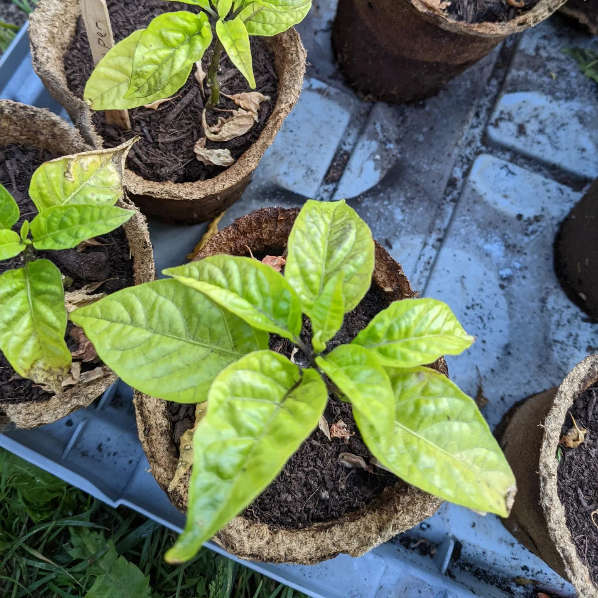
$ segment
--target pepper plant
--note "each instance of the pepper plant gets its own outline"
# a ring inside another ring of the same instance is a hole
[[[137,30],[112,48],[97,65],[86,85],[83,98],[93,110],[128,109],[152,103],[172,96],[185,84],[195,63],[200,61],[213,40],[213,27],[217,35],[207,75],[207,81],[211,91],[208,107],[212,108],[219,103],[220,89],[217,76],[223,50],[227,53],[230,59],[246,79],[253,90],[256,86],[252,64],[250,36],[272,36],[283,32],[303,20],[311,6],[311,0],[210,0],[179,0],[202,10],[197,13],[188,11],[166,13],[154,18],[146,29]]]
[[[515,490],[515,478],[474,401],[445,376],[427,366],[445,354],[457,355],[473,343],[447,305],[435,299],[406,299],[394,302],[375,316],[350,344],[327,347],[342,326],[345,313],[355,309],[370,288],[376,250],[369,228],[344,201],[333,203],[308,201],[298,216],[290,233],[284,274],[252,258],[217,255],[163,272],[172,277],[118,292],[74,312],[72,319],[83,328],[103,360],[124,380],[141,391],[168,400],[184,403],[207,402],[207,413],[196,426],[193,438],[194,459],[189,489],[188,517],[185,530],[167,556],[169,563],[190,559],[201,545],[254,500],[273,481],[288,460],[318,424],[331,394],[350,404],[365,444],[380,464],[410,484],[448,500],[473,509],[508,515]],[[269,333],[289,339],[302,355],[293,360],[268,349]],[[301,337],[304,313],[311,321],[312,335],[309,344]]]
[[[114,205],[122,195],[122,176],[125,156],[134,141],[112,150],[93,151],[59,158],[42,164],[35,172],[30,180],[29,195],[39,213],[30,221],[24,219],[19,232],[12,230],[20,219],[20,211],[16,201],[5,187],[0,184],[0,260],[9,260],[21,256],[22,266],[6,270],[0,277],[0,349],[15,371],[21,376],[48,387],[58,395],[62,394],[61,382],[68,376],[73,359],[65,341],[67,317],[62,273],[51,260],[37,256],[35,251],[62,250],[76,247],[82,242],[114,230],[129,220],[134,212]]]

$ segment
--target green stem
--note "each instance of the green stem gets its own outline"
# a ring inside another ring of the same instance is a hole
[[[211,109],[218,105],[220,97],[220,86],[217,78],[223,47],[221,41],[217,39],[208,70],[207,80],[210,87],[210,98],[205,108]]]

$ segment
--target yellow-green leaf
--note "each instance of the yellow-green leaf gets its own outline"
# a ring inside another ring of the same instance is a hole
[[[141,36],[145,30],[143,29],[135,32],[114,46],[98,64],[95,68],[87,82],[84,92],[84,99],[93,110],[123,110],[138,107],[173,95],[185,84],[190,74],[193,65],[190,64],[172,76],[165,87],[151,96],[142,98],[123,98],[129,87],[135,51]]]
[[[382,447],[389,440],[393,429],[394,409],[394,399],[390,381],[386,372],[376,359],[374,354],[363,348],[356,345],[340,345],[325,356],[316,357],[316,363],[343,393],[352,404],[354,416],[358,424],[363,421],[373,430]]]
[[[270,266],[250,258],[225,255],[216,255],[182,266],[165,270],[164,274],[175,277],[180,282],[205,294],[212,300],[241,318],[256,328],[278,334],[293,341],[300,333],[302,326],[301,307],[297,295],[284,277]]]
[[[289,0],[264,2],[252,0],[245,0],[243,4],[243,8],[239,16],[245,23],[249,35],[262,36],[273,36],[283,32],[302,21],[310,10],[312,4],[311,0]]]
[[[0,183],[0,229],[10,229],[15,225],[19,218],[20,214],[18,206],[12,196],[4,186]]]
[[[29,194],[39,212],[58,205],[84,204],[93,205],[113,205],[123,196],[122,180],[126,156],[137,138],[115,148],[104,150],[97,150],[66,156],[46,162],[35,171],[30,181]]]
[[[153,19],[139,39],[135,51],[129,87],[124,95],[125,99],[136,98],[147,98],[161,92],[167,87],[174,76],[181,71],[185,72],[201,59],[212,40],[211,26],[205,13],[195,14],[185,11],[161,14]]]
[[[327,341],[331,339],[341,327],[344,319],[344,300],[342,292],[343,272],[338,272],[334,277],[330,279],[317,299],[310,310],[310,318],[312,325],[312,344],[315,350],[319,352],[325,350]]]
[[[13,231],[5,229],[0,229],[0,260],[6,260],[16,256],[25,250],[26,246],[21,240],[19,234]]]
[[[220,19],[224,19],[229,13],[233,4],[233,0],[217,0],[217,9],[218,15]]]
[[[261,351],[247,355],[221,372],[210,387],[207,413],[195,431],[193,441],[194,462],[189,487],[189,501],[187,522],[183,533],[166,555],[166,560],[172,564],[192,558],[206,541],[257,497],[274,479],[287,461],[316,426],[326,406],[327,392],[323,381],[314,369],[303,370],[279,354],[269,351]]]
[[[390,444],[384,446],[367,420],[357,422],[366,444],[375,457],[387,468],[405,481],[439,497],[472,509],[508,516],[516,490],[515,478],[503,454],[473,400],[442,374],[427,368],[417,368],[411,371],[389,370],[395,400],[394,431]]]
[[[216,24],[216,32],[230,59],[247,80],[253,90],[256,86],[253,72],[251,51],[249,37],[247,29],[243,21],[239,16],[234,19],[227,21],[218,20]]]
[[[353,310],[364,296],[370,287],[375,258],[374,242],[369,228],[343,200],[338,202],[324,202],[309,200],[305,204],[294,223],[288,242],[288,255],[284,274],[301,299],[304,312],[311,316],[310,310],[330,280],[340,272],[343,273],[342,289],[345,305],[345,312]]]
[[[65,205],[63,206],[56,206],[46,209],[35,217],[31,223],[31,231],[33,239],[33,246],[39,250],[50,250],[74,248],[83,241],[110,232],[125,223],[133,216],[134,212],[110,205]]]
[[[268,334],[253,329],[241,319],[211,302],[207,297],[175,280],[161,280],[122,290],[71,313],[71,319],[85,331],[103,361],[125,382],[143,392],[163,399],[186,403],[196,403],[206,400],[208,390],[215,376],[227,366],[249,352],[268,347]]]
[[[439,300],[423,298],[425,299],[406,299],[392,303],[389,307],[376,315],[370,322],[367,327],[358,334],[353,343],[367,348],[375,352],[382,365],[407,368],[431,363],[443,355],[457,355],[469,347],[475,339],[467,334],[449,307]]]
[[[55,265],[48,260],[42,259],[30,263],[21,268],[7,271],[0,276],[0,348],[11,365],[18,374],[37,383],[51,386],[54,390],[59,390],[61,381],[68,374],[71,364],[71,356],[64,339],[67,321],[67,314],[64,301],[64,292],[61,273]]]
[[[176,2],[180,2],[191,5],[198,6],[205,10],[209,10],[210,8],[210,4],[209,0],[165,0],[167,1]]]

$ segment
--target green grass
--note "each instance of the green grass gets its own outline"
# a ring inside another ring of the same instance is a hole
[[[84,597],[89,598],[302,598],[303,594],[275,582],[206,549],[202,550],[196,558],[181,566],[170,566],[163,561],[164,552],[174,543],[175,534],[127,508],[114,509],[7,452],[0,450],[0,597],[7,598],[33,597],[38,598]]]

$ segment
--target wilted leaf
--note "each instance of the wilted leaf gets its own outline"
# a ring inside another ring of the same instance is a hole
[[[261,103],[270,100],[270,97],[264,95],[259,92],[248,92],[244,93],[229,95],[223,93],[221,94],[232,100],[241,108],[249,112],[253,115],[255,122],[258,122],[259,116],[259,108]]]
[[[151,103],[145,104],[143,106],[144,108],[153,110],[157,110],[162,104],[171,100],[172,98],[168,97],[168,98],[159,99]]]
[[[206,119],[206,110],[204,109],[202,116],[202,122],[205,134],[207,138],[213,141],[222,142],[230,140],[245,134],[250,130],[254,123],[253,117],[251,113],[242,109],[235,110],[230,118],[219,117],[218,122],[214,125],[208,125]]]
[[[363,458],[357,455],[350,453],[340,453],[338,459],[340,464],[348,468],[358,468],[366,470],[371,471],[371,467],[367,464]]]
[[[264,330],[294,340],[300,332],[302,327],[301,309],[298,297],[286,279],[270,267],[250,258],[225,255],[215,255],[190,264],[164,270],[163,274],[175,277],[178,281],[204,294],[227,310],[235,314],[257,329]]]
[[[231,61],[243,75],[253,90],[256,86],[252,64],[252,58],[248,31],[242,18],[238,17],[227,21],[219,20],[216,23],[216,33]]]
[[[105,377],[110,374],[105,373],[103,366],[99,366],[91,371],[84,372],[80,374],[79,383],[83,384],[88,383]]]
[[[194,147],[194,152],[196,156],[197,160],[208,166],[213,165],[223,167],[228,167],[235,163],[235,160],[228,149],[210,149],[206,148],[206,138],[204,137],[197,141]]]
[[[281,256],[271,256],[267,255],[262,259],[262,263],[270,266],[278,272],[281,272],[286,262],[285,258]]]
[[[351,433],[345,422],[341,419],[330,427],[330,438],[339,438],[347,440],[355,433]]]
[[[99,287],[108,280],[105,280],[85,285],[80,289],[73,291],[69,291],[65,292],[65,303],[67,310],[69,313],[75,309],[92,303],[104,297],[105,293],[94,294]]]
[[[206,76],[207,78],[207,73],[205,73],[203,69],[201,60],[195,63],[196,68],[194,76],[200,87],[202,95],[204,94],[204,86],[203,86]]]
[[[102,243],[93,238],[92,239],[88,239],[81,242],[77,247],[77,252],[81,253],[81,252],[90,247],[105,246],[109,245],[106,243]]]
[[[207,231],[203,235],[198,243],[195,247],[192,253],[187,255],[187,259],[192,260],[195,258],[207,243],[211,237],[218,232],[218,225],[220,221],[226,212],[226,210],[219,214],[216,218],[209,223]]]
[[[579,428],[575,420],[571,414],[570,415],[573,422],[574,426],[569,429],[567,433],[560,438],[560,444],[568,448],[576,448],[584,442],[587,431],[585,428]]]
[[[81,373],[81,361],[73,361],[71,366],[71,370],[68,378],[65,379],[62,383],[62,387],[65,388],[75,386],[79,381]]]
[[[194,460],[189,489],[189,501],[187,522],[174,547],[167,552],[166,559],[170,564],[192,559],[204,542],[209,539],[223,526],[255,499],[275,478],[286,462],[316,426],[325,408],[327,397],[326,387],[318,373],[312,369],[302,370],[280,354],[270,351],[259,351],[243,357],[220,373],[211,386],[208,399],[209,407],[194,436]]]
[[[319,428],[330,441],[331,439],[331,434],[328,422],[327,421],[323,415],[322,415],[319,421],[318,426]]]
[[[93,345],[80,327],[74,326],[70,331],[70,335],[78,344],[78,350],[72,352],[72,358],[78,360],[85,362],[93,361],[97,357],[97,353]]]
[[[266,348],[268,344],[267,334],[255,330],[239,318],[215,305],[202,294],[172,279],[156,281],[118,291],[93,304],[77,310],[71,314],[71,320],[82,328],[95,347],[102,361],[127,383],[141,391],[156,397],[184,403],[195,403],[206,400],[208,390],[215,376],[225,367],[250,351]]]

